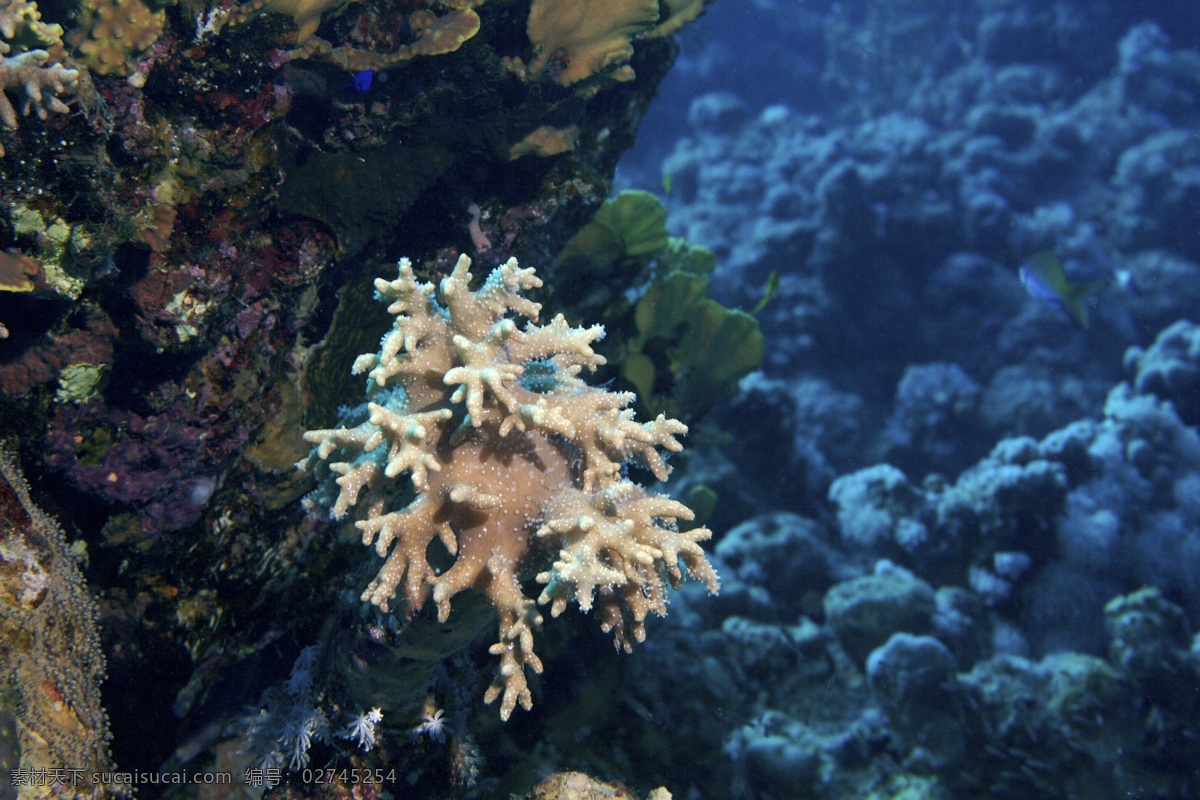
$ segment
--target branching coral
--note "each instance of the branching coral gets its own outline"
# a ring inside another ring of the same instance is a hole
[[[8,45],[18,50],[35,49],[48,49],[61,43],[62,29],[60,25],[41,22],[41,14],[35,2],[27,0],[3,0],[0,4],[0,34]],[[5,48],[4,53],[10,52]]]
[[[69,109],[58,96],[71,92],[78,82],[79,72],[64,65],[60,37],[62,33],[61,26],[42,23],[35,3],[24,0],[7,0],[0,8],[0,111],[0,122],[10,129],[18,129],[17,112],[5,92],[9,90],[20,90],[25,94],[21,113],[26,116],[33,110],[41,120],[51,113],[66,113]],[[4,156],[4,149],[0,145],[0,156]]]
[[[12,88],[23,90],[25,97],[22,108],[23,115],[27,116],[32,109],[40,119],[46,119],[51,112],[66,113],[68,109],[65,103],[57,96],[68,92],[75,86],[79,72],[54,62],[48,52],[43,50],[30,50],[16,56],[4,58],[0,65],[0,86],[4,89]],[[5,94],[0,90],[0,122],[13,131],[18,128],[16,111]],[[0,146],[0,156],[5,153]]]
[[[712,535],[706,527],[680,532],[675,521],[694,518],[687,506],[637,485],[623,475],[623,464],[637,461],[661,481],[671,473],[658,449],[677,452],[686,426],[662,415],[648,423],[637,422],[628,406],[635,396],[589,387],[578,375],[605,362],[591,347],[603,334],[602,327],[574,328],[560,315],[545,325],[535,325],[541,307],[520,294],[542,284],[531,269],[520,269],[514,258],[493,271],[480,290],[470,291],[469,260],[465,255],[439,287],[416,281],[409,261],[401,261],[399,279],[375,283],[396,319],[378,352],[359,356],[352,371],[368,374],[368,405],[347,426],[305,433],[314,453],[300,464],[337,483],[323,497],[337,520],[356,507],[366,512],[355,524],[385,562],[361,596],[385,610],[397,594],[410,614],[432,599],[443,622],[449,617],[451,598],[469,588],[484,594],[499,614],[499,642],[490,649],[502,662],[485,701],[501,698],[500,713],[506,720],[516,705],[532,707],[524,669],[542,670],[531,639],[543,620],[534,601],[523,592],[520,581],[535,577],[544,587],[538,599],[557,617],[571,600],[586,611],[595,606],[603,627],[625,649],[644,638],[648,613],[665,614],[667,582],[677,588],[685,571],[716,593],[719,579],[698,543]],[[436,539],[454,561],[440,572],[427,554]],[[521,329],[510,314],[531,320]]]

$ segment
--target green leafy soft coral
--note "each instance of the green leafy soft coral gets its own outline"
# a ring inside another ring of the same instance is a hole
[[[635,261],[649,258],[667,246],[666,209],[654,195],[644,191],[628,190],[604,202],[589,223],[569,241],[560,256],[560,262],[564,265],[586,266],[592,269],[609,270],[618,262]]]
[[[625,191],[603,203],[590,221],[569,240],[559,257],[559,281],[555,291],[560,305],[574,310],[581,319],[604,319],[607,324],[626,313],[628,304],[624,297],[627,288],[641,285],[648,278],[650,265],[656,253],[667,247],[666,210],[656,196],[643,191]]]
[[[605,202],[588,224],[568,242],[560,258],[560,283],[572,288],[559,301],[576,311],[605,319],[612,348],[611,365],[635,388],[646,412],[697,418],[732,395],[739,379],[761,365],[764,341],[756,319],[747,312],[726,308],[709,298],[710,274],[717,264],[712,250],[667,235],[665,206],[652,193],[628,190]],[[639,293],[629,296],[630,287],[639,287]]]

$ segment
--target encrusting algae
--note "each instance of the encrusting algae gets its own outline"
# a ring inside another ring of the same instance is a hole
[[[124,793],[124,787],[92,784],[94,776],[111,775],[108,722],[98,690],[105,664],[96,627],[96,608],[59,526],[34,504],[17,464],[0,443],[0,748],[11,756],[12,774],[3,776],[19,788],[19,797],[93,797]]]

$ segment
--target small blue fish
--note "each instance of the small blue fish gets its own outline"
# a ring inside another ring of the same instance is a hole
[[[355,73],[352,84],[347,84],[347,88],[353,88],[361,94],[367,93],[372,87],[375,75],[375,70],[371,69],[367,69]]]
[[[1052,253],[1044,251],[1031,256],[1019,267],[1019,276],[1022,284],[1032,297],[1057,309],[1070,313],[1085,330],[1089,327],[1087,298],[1097,289],[1106,286],[1109,282],[1101,281],[1078,285],[1074,284],[1067,278],[1060,260]]]

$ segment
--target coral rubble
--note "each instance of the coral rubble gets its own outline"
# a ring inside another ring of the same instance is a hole
[[[573,328],[561,314],[545,325],[535,325],[541,307],[520,294],[542,284],[531,269],[520,269],[513,258],[493,271],[479,290],[469,291],[469,258],[463,256],[439,287],[416,281],[410,262],[401,260],[399,279],[374,284],[396,318],[379,351],[359,356],[353,372],[368,374],[368,403],[341,427],[307,432],[305,439],[317,447],[300,465],[336,482],[317,493],[339,520],[355,505],[366,512],[355,524],[385,562],[361,597],[386,610],[397,592],[410,615],[432,599],[443,622],[449,617],[451,598],[469,588],[484,594],[499,614],[499,642],[490,649],[502,662],[485,701],[501,697],[500,714],[506,720],[518,702],[527,709],[533,704],[523,668],[542,671],[531,637],[543,620],[534,601],[522,592],[519,581],[535,576],[544,587],[538,600],[558,616],[572,600],[586,612],[595,605],[603,627],[625,649],[644,638],[647,614],[666,614],[666,582],[678,588],[685,570],[716,594],[719,579],[698,544],[712,535],[706,527],[679,531],[675,520],[692,520],[693,512],[681,503],[642,488],[623,475],[623,465],[634,460],[662,481],[671,473],[658,448],[677,453],[686,425],[665,416],[640,424],[627,407],[634,395],[589,387],[578,375],[605,363],[590,345],[604,334],[601,327]],[[454,561],[440,572],[426,552],[436,539]],[[510,312],[532,320],[521,330]]]

